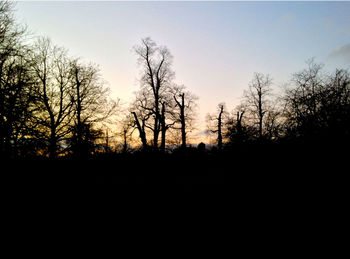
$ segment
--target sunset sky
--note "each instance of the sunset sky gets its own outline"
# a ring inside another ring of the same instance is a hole
[[[350,69],[350,2],[118,2],[114,1],[104,2],[75,1],[71,2],[31,2],[23,1],[16,4],[16,16],[19,22],[27,24],[30,31],[35,35],[49,36],[55,44],[66,47],[72,56],[81,56],[86,60],[99,64],[104,78],[109,84],[113,97],[119,97],[126,103],[132,99],[134,91],[139,90],[137,58],[132,49],[134,45],[140,43],[140,39],[149,36],[156,42],[169,48],[174,57],[173,67],[176,76],[174,81],[178,84],[183,84],[199,97],[199,124],[204,125],[205,114],[214,111],[217,104],[225,101],[230,111],[238,104],[254,72],[268,73],[273,77],[275,90],[290,79],[291,74],[304,68],[306,60],[313,57],[319,62],[325,63],[326,70],[333,71],[336,67]]]

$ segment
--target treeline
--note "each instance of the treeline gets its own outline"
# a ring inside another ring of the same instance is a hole
[[[268,75],[256,73],[243,95],[241,104],[236,107],[233,112],[228,113],[224,103],[219,104],[216,113],[207,116],[208,130],[217,135],[217,148],[222,150],[224,141],[226,147],[238,146],[247,143],[280,143],[313,145],[322,146],[348,144],[350,139],[350,75],[348,70],[338,69],[330,75],[322,71],[322,65],[316,64],[312,58],[307,63],[307,68],[292,75],[292,79],[280,95],[275,95],[272,90],[272,78]]]
[[[218,104],[216,113],[206,115],[207,127],[206,134],[215,136],[214,149],[221,150],[239,149],[242,145],[259,144],[271,144],[280,143],[313,145],[344,144],[350,141],[350,72],[343,69],[337,69],[334,73],[330,74],[323,71],[323,65],[315,63],[314,58],[306,61],[307,67],[299,72],[293,74],[291,80],[284,87],[282,93],[277,94],[273,92],[273,80],[271,76],[259,73],[255,73],[241,99],[241,103],[231,111],[222,103]],[[172,82],[174,73],[171,68],[172,57],[168,49],[162,46],[158,46],[151,39],[147,38],[135,48],[142,69],[141,88],[130,108],[131,115],[128,120],[124,121],[124,125],[129,125],[132,132],[136,128],[143,149],[164,150],[167,145],[174,145],[182,149],[186,148],[188,134],[193,128],[196,115],[196,97],[183,86],[179,87]],[[169,130],[170,138],[165,138]],[[174,138],[174,133],[180,134]],[[203,148],[203,144],[198,148]]]
[[[59,156],[87,157],[101,149],[101,138],[103,143],[103,152],[108,153],[118,151],[126,153],[138,146],[141,150],[165,152],[168,147],[176,147],[180,150],[188,149],[191,133],[195,129],[197,97],[183,86],[174,83],[174,72],[172,68],[172,55],[166,47],[158,45],[149,38],[142,39],[140,44],[134,47],[140,69],[140,89],[135,95],[134,101],[126,108],[122,109],[117,101],[111,99],[97,65],[85,62],[80,58],[71,57],[66,49],[56,46],[47,38],[39,38],[33,42],[27,40],[29,34],[25,28],[17,23],[13,17],[13,4],[6,1],[0,1],[0,157],[5,158],[36,156],[55,158]],[[241,103],[230,112],[224,103],[219,104],[216,112],[207,116],[207,133],[216,137],[215,150],[230,150],[253,144],[294,143],[349,143],[350,117],[350,71],[340,69],[329,75],[322,71],[322,66],[310,60],[306,69],[292,75],[291,81],[282,94],[277,95],[273,93],[273,79],[268,75],[256,73],[243,95]],[[109,122],[114,131],[109,135],[106,126]],[[198,149],[203,151],[205,144],[201,144]]]

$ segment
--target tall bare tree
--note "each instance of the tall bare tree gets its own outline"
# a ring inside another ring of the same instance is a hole
[[[217,112],[214,114],[208,114],[206,118],[207,122],[208,132],[211,133],[216,133],[217,135],[217,141],[218,149],[221,150],[223,146],[223,126],[226,124],[225,121],[227,118],[226,105],[223,103],[219,103],[217,107]]]
[[[35,50],[32,58],[33,62],[33,69],[37,82],[37,97],[38,99],[36,112],[33,118],[38,127],[36,136],[48,142],[48,150],[50,158],[55,158],[60,150],[60,142],[66,139],[71,131],[69,126],[73,118],[73,106],[71,80],[72,76],[70,69],[70,62],[65,49],[54,46],[48,38],[39,38],[34,46]]]
[[[0,1],[0,54],[1,52],[0,59],[1,61],[9,55],[13,54],[13,52],[18,52],[23,43],[23,37],[27,31],[26,28],[17,24],[15,20],[13,15],[14,9],[14,2],[10,1]]]
[[[89,132],[85,132],[86,130],[98,132],[94,127],[96,123],[100,123],[106,120],[114,114],[118,106],[118,101],[110,100],[109,97],[110,88],[105,87],[100,74],[99,68],[93,64],[85,64],[78,59],[76,59],[70,62],[72,90],[71,93],[71,98],[73,102],[74,122],[73,130],[74,134],[72,139],[73,149],[76,155],[79,157],[83,155],[87,155],[88,150],[85,147],[85,143],[90,143],[86,136],[94,136]]]
[[[252,80],[249,85],[249,90],[244,92],[244,98],[247,109],[253,123],[257,125],[258,139],[262,140],[264,135],[264,123],[265,116],[271,108],[271,103],[270,101],[272,80],[270,76],[259,73],[255,73]]]
[[[31,116],[30,111],[30,107],[34,100],[31,86],[32,82],[32,76],[30,71],[29,60],[27,57],[30,50],[23,42],[26,37],[26,29],[16,23],[13,14],[14,2],[6,1],[1,1],[0,4],[0,154],[8,156],[13,156],[17,155],[17,147],[19,140],[23,141],[27,133],[27,118]]]
[[[158,150],[159,135],[161,132],[163,125],[163,130],[165,130],[164,125],[164,118],[162,118],[162,111],[165,112],[166,105],[164,101],[164,97],[168,91],[172,81],[174,74],[171,68],[172,62],[172,56],[167,48],[163,46],[157,46],[156,43],[149,38],[142,39],[141,44],[134,47],[135,52],[138,56],[138,61],[142,68],[141,79],[141,90],[143,93],[142,97],[148,98],[149,100],[143,104],[147,103],[147,106],[143,106],[142,109],[146,110],[150,117],[146,122],[151,118],[153,120],[152,124],[147,123],[147,128],[151,130],[153,134],[153,147]],[[136,114],[134,114],[136,120]]]
[[[197,105],[196,102],[198,97],[194,95],[190,92],[186,90],[185,86],[174,86],[172,92],[175,103],[174,120],[180,125],[181,135],[181,141],[182,139],[181,147],[186,149],[187,143],[187,134],[189,129],[190,131],[193,126],[193,123],[195,119],[195,114]]]

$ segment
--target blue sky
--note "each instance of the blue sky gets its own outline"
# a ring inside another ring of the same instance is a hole
[[[199,112],[200,122],[204,120],[205,114],[214,111],[218,102],[225,102],[230,110],[238,103],[254,72],[269,73],[274,79],[275,90],[290,78],[291,74],[297,72],[303,68],[307,59],[315,57],[317,62],[326,63],[325,69],[332,71],[337,67],[350,68],[350,2],[112,2],[77,2],[18,2],[16,15],[19,21],[25,23],[34,34],[49,36],[55,44],[66,47],[73,56],[80,56],[88,61],[92,61],[100,65],[104,78],[108,82],[114,96],[119,97],[126,102],[130,101],[139,86],[137,80],[139,74],[136,57],[132,50],[132,46],[139,43],[141,38],[150,37],[160,45],[167,45],[174,57],[173,68],[176,74],[175,82],[186,86],[199,97]]]

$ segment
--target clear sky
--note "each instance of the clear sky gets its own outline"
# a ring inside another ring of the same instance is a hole
[[[72,56],[81,56],[87,61],[91,61],[100,65],[104,79],[108,81],[114,97],[119,97],[125,102],[130,101],[139,87],[137,79],[139,74],[136,57],[131,47],[139,43],[141,38],[150,37],[160,45],[167,45],[174,57],[173,68],[176,74],[175,82],[186,86],[199,97],[199,124],[204,123],[205,114],[214,111],[218,103],[225,102],[231,111],[238,103],[254,72],[268,73],[273,77],[276,90],[284,82],[289,80],[292,73],[297,72],[303,68],[307,59],[315,57],[317,62],[326,63],[326,69],[332,71],[337,67],[350,68],[350,2],[131,2],[102,1],[90,2],[81,1],[65,2],[30,2],[24,1],[16,4],[18,22],[26,23],[33,34],[49,36],[55,44],[66,47]]]

